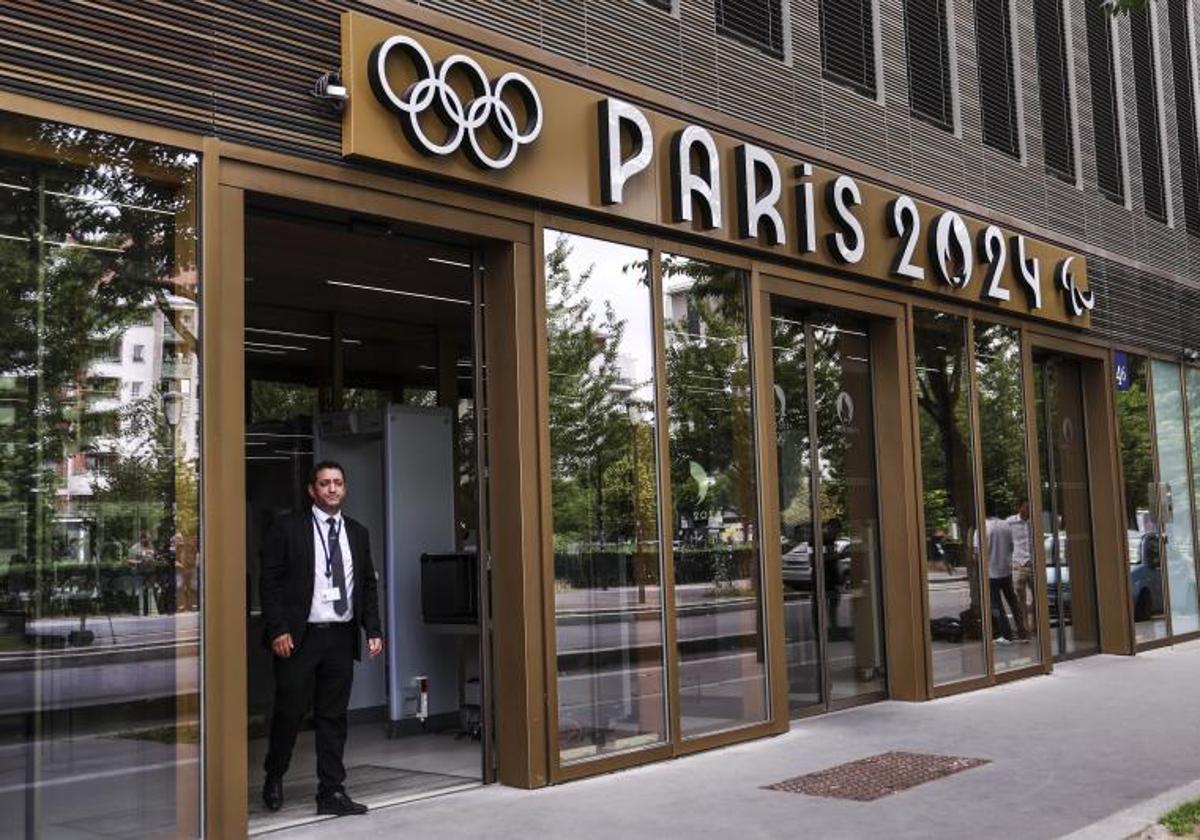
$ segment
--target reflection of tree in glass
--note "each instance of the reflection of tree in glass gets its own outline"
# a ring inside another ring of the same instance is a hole
[[[1139,531],[1138,511],[1149,512],[1151,508],[1151,486],[1154,480],[1149,412],[1149,399],[1146,386],[1147,378],[1145,358],[1130,356],[1128,360],[1129,384],[1126,390],[1115,391],[1125,493],[1125,514],[1126,528]]]
[[[983,487],[987,499],[994,503],[999,516],[1007,516],[1015,513],[1021,500],[1028,496],[1028,484],[1026,468],[1025,425],[1021,370],[1020,335],[1017,330],[1004,326],[977,322],[975,336],[977,368],[978,402],[980,417]]]
[[[656,539],[656,492],[653,463],[655,448],[651,403],[638,396],[646,383],[628,381],[619,362],[626,326],[608,300],[600,307],[584,293],[595,266],[573,277],[568,262],[571,254],[570,237],[560,235],[545,258],[550,406],[551,477],[556,551],[581,551],[586,546],[608,545],[611,550],[629,550],[621,545]],[[624,266],[623,274],[629,278],[628,288],[647,289],[643,263]]]
[[[89,371],[97,356],[97,340],[109,345],[134,325],[148,322],[154,309],[160,310],[179,338],[178,353],[183,358],[195,352],[195,338],[177,319],[169,295],[195,299],[193,207],[190,202],[195,156],[101,133],[34,121],[9,120],[2,130],[5,147],[27,149],[38,158],[0,158],[0,294],[7,304],[0,312],[0,373],[6,381],[5,400],[13,409],[12,422],[0,429],[0,499],[8,510],[19,510],[25,556],[39,574],[54,557],[49,536],[55,517],[69,513],[93,516],[97,508],[72,509],[75,500],[64,490],[67,460],[94,449],[97,439],[135,434],[119,427],[112,409],[96,409],[97,397],[111,398],[112,394],[96,392]],[[139,461],[112,466],[129,473]],[[172,495],[163,515],[168,515],[180,496]],[[134,542],[138,535],[125,533],[121,538]],[[126,474],[125,486],[138,483]]]
[[[667,309],[666,359],[671,438],[671,476],[679,535],[685,544],[697,545],[714,543],[720,535],[707,533],[710,514],[735,516],[742,532],[728,538],[751,542],[756,536],[756,482],[747,342],[747,321],[744,273],[735,269],[664,254],[662,266]],[[692,479],[692,463],[701,465],[708,478],[706,491],[702,493],[702,483]]]
[[[785,551],[802,541],[812,543],[811,526],[811,475],[806,368],[805,325],[799,318],[772,317],[776,424],[780,481],[781,530],[786,540]]]
[[[954,524],[961,526],[973,522],[972,507],[974,498],[968,433],[966,356],[963,341],[963,320],[954,316],[922,311],[916,334],[916,353],[918,404],[926,422],[920,422],[922,467],[926,526],[927,530],[941,529],[948,532]]]

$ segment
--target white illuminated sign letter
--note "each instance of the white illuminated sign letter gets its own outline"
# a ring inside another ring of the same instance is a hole
[[[709,131],[697,126],[689,126],[676,134],[671,149],[674,222],[693,222],[694,201],[698,198],[701,205],[702,228],[708,230],[719,228],[723,225],[719,173],[719,160],[716,144]],[[701,174],[692,173],[692,151],[697,145],[703,150],[705,172]]]
[[[1034,310],[1040,309],[1042,305],[1041,294],[1040,261],[1036,258],[1026,258],[1026,242],[1024,236],[1018,235],[1011,238],[1012,252],[1015,269],[1015,273],[1022,282],[1028,301],[1029,307]]]
[[[636,107],[623,101],[610,97],[599,102],[599,129],[601,176],[601,200],[604,205],[622,204],[624,184],[634,175],[646,169],[652,161],[653,148],[651,130],[645,115]],[[622,159],[622,133],[626,129],[633,133],[635,151],[629,158]]]
[[[843,227],[843,231],[828,234],[827,240],[832,256],[840,262],[850,264],[859,262],[863,258],[865,251],[865,238],[861,224],[850,208],[862,204],[861,193],[855,181],[847,175],[840,175],[827,186],[827,203],[837,222]]]
[[[974,253],[972,241],[965,223],[958,214],[952,211],[941,213],[936,222],[929,241],[931,262],[938,277],[945,283],[956,289],[964,289],[969,285],[973,271]],[[956,272],[952,266],[961,268]]]
[[[888,227],[892,235],[902,240],[902,246],[895,258],[891,267],[891,273],[899,277],[916,280],[924,280],[925,273],[922,267],[913,263],[912,259],[915,253],[920,233],[920,216],[914,200],[906,195],[900,195],[889,204],[887,219]]]
[[[782,218],[776,206],[782,191],[782,179],[775,159],[766,149],[745,143],[736,148],[739,204],[739,235],[743,238],[757,238],[759,234],[759,222],[767,222],[767,240],[772,245],[786,244],[786,235]],[[763,189],[759,189],[759,174],[763,175],[766,182]]]
[[[1095,304],[1094,296],[1091,290],[1083,291],[1077,287],[1071,268],[1074,256],[1063,260],[1058,263],[1055,271],[1057,284],[1065,292],[1072,316],[1079,317],[1092,310]]]
[[[796,186],[795,190],[797,225],[800,240],[798,246],[801,253],[813,253],[816,249],[816,226],[814,192],[813,185],[809,179],[813,176],[813,165],[805,163],[795,167],[795,176],[804,180]]]

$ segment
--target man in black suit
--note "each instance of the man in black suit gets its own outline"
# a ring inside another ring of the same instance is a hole
[[[313,709],[318,774],[317,813],[341,816],[366,813],[367,807],[350,799],[343,787],[346,774],[343,762],[354,662],[361,658],[360,627],[367,637],[369,656],[378,656],[383,650],[375,571],[371,562],[368,529],[340,513],[346,492],[345,470],[336,462],[323,461],[313,466],[307,487],[312,507],[280,518],[265,539],[261,570],[261,598],[265,642],[273,649],[276,690],[262,795],[265,806],[273,812],[283,806],[282,779],[288,767],[298,730],[309,707]]]

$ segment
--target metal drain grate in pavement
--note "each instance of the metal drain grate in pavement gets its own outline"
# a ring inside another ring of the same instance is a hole
[[[870,801],[969,769],[989,763],[988,760],[894,751],[847,763],[766,786],[764,789],[857,801]]]

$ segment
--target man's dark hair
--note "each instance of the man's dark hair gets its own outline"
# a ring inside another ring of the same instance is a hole
[[[330,469],[337,469],[342,475],[344,481],[346,478],[346,472],[340,463],[332,460],[323,460],[314,464],[308,475],[307,487],[315,486],[318,474],[323,470]]]

